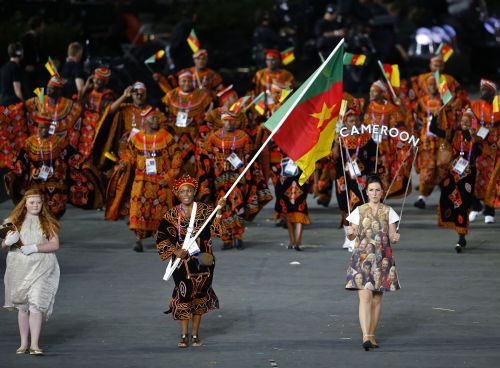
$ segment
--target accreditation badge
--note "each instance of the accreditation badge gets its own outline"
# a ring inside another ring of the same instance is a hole
[[[38,179],[43,180],[41,181],[46,181],[48,178],[52,173],[52,168],[48,166],[44,165],[43,164],[38,175]]]
[[[453,167],[453,170],[460,175],[463,175],[464,172],[467,168],[470,162],[462,157],[460,157]]]
[[[174,124],[178,127],[184,128],[187,127],[188,123],[188,113],[184,111],[179,111],[177,114],[176,120],[176,124]]]
[[[234,170],[236,170],[242,167],[243,166],[243,162],[234,152],[230,154],[226,159],[231,165]]]
[[[288,177],[294,177],[298,175],[299,169],[297,164],[290,158],[288,158],[288,160],[284,165],[284,167],[282,163],[283,171],[283,176]]]
[[[489,132],[489,129],[488,129],[483,126],[481,126],[477,133],[477,136],[481,137],[482,139],[486,139],[487,136]]]
[[[432,119],[432,116],[428,116],[427,118],[426,131],[426,136],[431,137],[435,137],[435,134],[430,131],[430,127]]]
[[[146,174],[148,175],[152,175],[157,174],[157,171],[156,162],[155,158],[146,158]]]
[[[356,179],[354,178],[359,177],[362,175],[358,165],[357,160],[353,160],[353,161],[347,163],[347,166],[351,179]]]
[[[50,125],[48,133],[51,135],[53,135],[56,131],[57,122],[56,121],[52,121]]]

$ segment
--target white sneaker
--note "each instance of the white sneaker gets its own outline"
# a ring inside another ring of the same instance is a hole
[[[486,217],[485,215],[485,220],[484,220],[486,224],[488,224],[495,223],[495,219],[494,216],[491,216],[487,215]]]
[[[471,211],[469,214],[469,220],[470,222],[474,222],[477,218],[481,212],[477,211]]]

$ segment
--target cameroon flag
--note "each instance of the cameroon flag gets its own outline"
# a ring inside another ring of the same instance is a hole
[[[445,105],[452,99],[452,95],[449,89],[447,81],[445,76],[440,74],[437,70],[434,74],[438,88],[440,96],[444,105]]]
[[[194,53],[198,52],[200,48],[200,43],[198,39],[194,30],[195,29],[192,29],[187,39],[187,41],[190,47],[193,52]]]
[[[154,63],[160,59],[165,55],[165,51],[163,50],[159,50],[153,55],[144,61],[144,63],[151,64],[149,63]]]
[[[397,64],[389,65],[391,64],[383,64],[383,70],[387,78],[387,79],[393,87],[400,87],[400,77],[399,68]]]
[[[344,55],[344,57],[343,61],[344,65],[351,65],[360,66],[364,65],[364,64],[366,60],[366,55],[362,54],[354,54],[346,52]]]
[[[443,57],[443,61],[446,62],[450,58],[453,53],[453,48],[448,45],[444,43],[441,43],[435,53],[436,55],[440,55],[439,54]]]
[[[246,103],[250,97],[249,96],[245,96],[240,98],[233,104],[231,106],[229,109],[230,112],[234,113],[238,113],[243,106],[245,106]]]
[[[51,76],[51,77],[55,75],[59,75],[57,69],[53,60],[49,57],[48,56],[48,60],[45,65],[45,66]]]
[[[295,60],[294,49],[294,47],[290,47],[280,53],[282,62],[285,66],[289,64],[293,61]]]
[[[271,131],[276,132],[273,139],[283,152],[291,158],[299,167],[302,171],[299,182],[302,186],[314,171],[316,161],[330,154],[336,131],[336,125],[341,105],[343,89],[342,79],[344,47],[342,39],[335,49],[325,61],[284,103],[265,123],[265,127]]]

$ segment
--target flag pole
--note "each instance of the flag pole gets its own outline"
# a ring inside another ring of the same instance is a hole
[[[256,160],[273,137],[281,127],[313,83],[326,66],[333,56],[344,42],[344,39],[341,39],[335,48],[328,57],[314,73],[313,76],[303,90],[302,90],[297,98],[283,116],[281,120],[268,137],[243,170],[230,188],[225,194],[223,198],[227,199],[236,186]],[[194,237],[191,238],[188,244],[185,240],[181,249],[188,249],[192,243],[194,243],[199,236],[221,207],[217,205],[211,214],[197,232]],[[179,264],[181,259],[177,258],[173,264],[171,258],[164,276],[164,280],[167,281],[171,276]]]
[[[399,218],[399,220],[396,231],[398,231],[400,226],[404,208],[406,200],[409,187],[412,180],[411,175],[411,173],[406,187],[405,194],[403,201]],[[419,147],[417,146],[416,148],[415,155],[413,159],[411,168],[410,173],[413,169],[415,162],[416,159],[418,155]]]
[[[385,73],[385,71],[382,64],[380,60],[377,60],[379,66],[386,82],[388,85],[392,95],[395,101],[397,98],[397,97],[393,88]]]
[[[342,140],[340,136],[340,134],[338,138],[339,140],[339,148],[341,157],[343,173],[344,177],[344,181],[346,193],[347,207],[349,216],[351,214],[350,207],[349,195],[348,191],[348,187],[345,170],[345,165],[343,155]]]
[[[387,198],[394,183],[401,169],[409,156],[409,155],[411,151],[411,146],[410,148],[405,155],[404,159],[403,160],[396,171],[396,173],[391,182],[386,192],[386,194],[384,198],[384,203]]]

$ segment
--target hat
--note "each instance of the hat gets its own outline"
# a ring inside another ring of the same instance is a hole
[[[484,86],[490,89],[495,93],[497,92],[497,86],[493,81],[483,78],[480,81],[480,85],[481,87]]]
[[[221,115],[221,120],[236,120],[236,114],[232,113],[228,111],[227,112],[223,112]]]
[[[468,108],[462,112],[462,116],[464,116],[465,115],[470,117],[472,128],[476,128],[477,126],[477,119],[472,109],[470,108]]]
[[[265,54],[266,59],[280,59],[281,57],[281,55],[279,51],[275,49],[266,49]]]
[[[385,93],[387,93],[387,88],[386,84],[382,81],[380,80],[378,80],[374,82],[373,81],[372,86],[373,86],[378,88],[384,92]]]
[[[96,68],[94,71],[94,75],[99,78],[103,80],[108,81],[111,75],[111,70],[108,68],[104,68],[104,67],[102,68]]]
[[[139,81],[136,81],[133,85],[133,89],[138,90],[142,90],[146,91],[146,87],[144,83]]]
[[[187,174],[179,178],[174,180],[173,190],[176,195],[177,195],[181,186],[185,185],[189,185],[193,187],[194,187],[195,191],[196,192],[198,188],[198,181]]]
[[[219,100],[219,105],[222,106],[227,99],[231,96],[238,97],[237,93],[233,90],[233,86],[232,84],[217,93],[217,96]]]
[[[148,117],[159,113],[159,110],[156,108],[152,108],[154,107],[150,106],[145,109],[141,111],[141,117],[145,119]]]
[[[198,58],[202,56],[208,56],[208,53],[206,49],[199,49],[198,51],[193,54],[193,58]]]
[[[182,71],[178,74],[178,80],[184,79],[187,78],[192,79],[192,73],[188,70],[187,69]]]
[[[48,82],[48,85],[50,85],[57,88],[62,88],[66,82],[66,80],[61,77],[57,75],[53,75]]]

